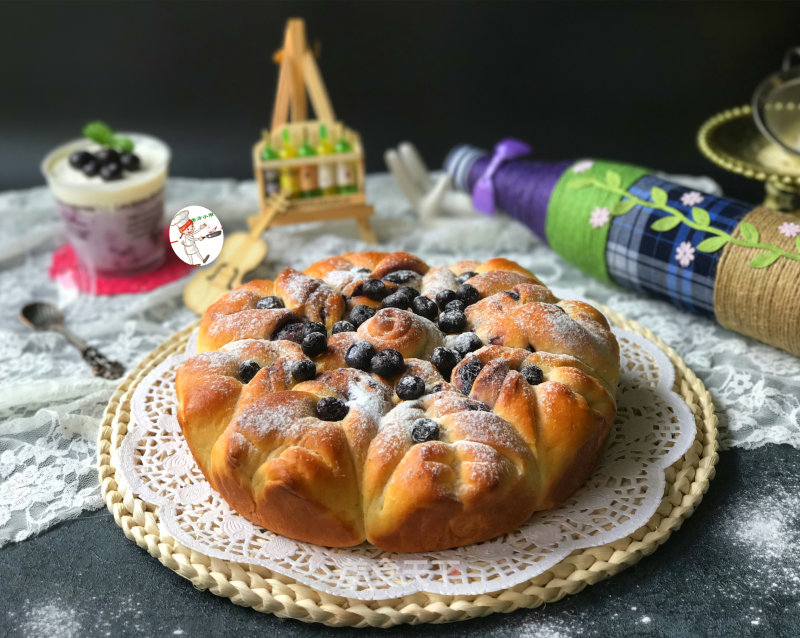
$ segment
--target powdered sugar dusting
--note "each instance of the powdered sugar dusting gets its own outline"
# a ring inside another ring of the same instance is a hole
[[[505,468],[503,464],[503,457],[493,448],[487,444],[470,441],[457,441],[452,445],[462,455],[462,465],[466,464],[467,474],[473,481],[479,480],[485,484],[498,483]]]
[[[424,408],[419,400],[413,401],[404,401],[393,407],[379,422],[379,429],[391,428],[398,424],[402,424],[402,427],[407,429],[407,426],[414,420],[425,416]]]
[[[377,436],[370,445],[370,454],[377,454],[381,456],[390,457],[397,451],[407,447],[410,443],[410,427],[414,420],[425,417],[421,402],[417,401],[404,401],[396,406],[379,421],[379,431]]]
[[[242,448],[248,447],[253,447],[247,439],[239,432],[234,432],[230,435],[230,439],[232,443]]]
[[[237,359],[241,359],[245,350],[264,340],[261,340],[248,338],[230,342],[222,346],[219,351],[228,353]]]
[[[245,432],[253,432],[256,436],[264,438],[278,435],[290,439],[297,437],[305,417],[311,416],[308,412],[303,410],[299,400],[285,403],[272,404],[268,407],[259,402],[250,405],[241,412],[236,419],[239,428]]]
[[[246,288],[236,288],[226,293],[224,299],[229,302],[240,304],[246,304],[258,300],[261,296],[256,292]]]
[[[323,281],[287,267],[276,279],[276,288],[280,289],[286,299],[291,302],[289,306],[296,308],[305,304],[322,305],[327,297],[339,294]]]
[[[359,282],[366,281],[369,277],[369,273],[358,267],[355,266],[348,270],[335,270],[328,273],[322,279],[329,285],[341,292],[344,288],[350,284],[355,284]]]
[[[226,336],[231,333],[230,338],[234,340],[244,338],[268,338],[276,328],[292,320],[300,320],[293,311],[286,309],[261,309],[249,308],[228,314],[218,313],[208,327],[209,334],[213,336]]]
[[[578,322],[575,317],[571,316],[558,305],[550,304],[542,304],[538,307],[544,310],[544,315],[552,331],[558,334],[560,338],[564,340],[570,351],[575,351],[585,346],[590,336],[594,336],[587,328],[586,322]],[[588,327],[593,327],[590,323]]]
[[[455,428],[460,431],[460,435],[463,439],[474,442],[483,443],[513,452],[524,458],[529,455],[530,451],[518,433],[508,422],[492,412],[476,411],[467,411],[449,414],[445,418],[450,420],[451,427]]]
[[[369,418],[376,423],[380,423],[381,418],[391,410],[392,404],[385,398],[384,393],[379,390],[353,380],[348,384],[348,399],[345,404],[351,409],[357,410]]]
[[[311,295],[320,285],[321,281],[292,269],[288,268],[279,274],[276,283],[280,281],[280,286],[285,295],[291,299],[301,303]]]
[[[208,351],[195,355],[194,359],[207,363],[209,367],[209,372],[220,374],[224,374],[227,369],[235,359],[233,355],[222,351]]]
[[[430,297],[434,297],[436,293],[442,290],[455,290],[457,287],[456,277],[448,268],[442,267],[433,267],[423,276],[421,290],[422,294]]]

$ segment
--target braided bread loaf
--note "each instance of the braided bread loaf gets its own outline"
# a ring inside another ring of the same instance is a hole
[[[617,411],[614,399],[619,375],[619,348],[603,314],[584,302],[559,300],[531,273],[508,259],[460,262],[448,268],[430,267],[411,253],[351,253],[317,262],[303,273],[287,268],[273,281],[253,281],[226,294],[204,313],[198,337],[198,352],[177,371],[178,418],[192,453],[212,487],[244,517],[277,533],[299,540],[330,546],[353,546],[366,540],[387,551],[418,552],[471,544],[515,529],[536,511],[553,507],[571,495],[592,472],[604,448]]]

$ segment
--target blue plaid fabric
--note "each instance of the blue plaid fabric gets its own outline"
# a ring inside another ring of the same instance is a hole
[[[655,220],[669,215],[665,212],[637,205],[627,214],[612,218],[606,249],[606,261],[610,277],[621,286],[642,291],[667,300],[678,307],[714,318],[714,303],[713,296],[717,265],[722,252],[704,253],[696,250],[697,245],[711,234],[701,231],[696,231],[682,223],[669,231],[661,232],[652,230],[650,226]],[[711,226],[732,233],[742,218],[751,210],[752,206],[738,201],[701,193],[703,201],[694,205],[707,210],[711,219]],[[692,207],[681,203],[681,197],[692,190],[647,174],[638,180],[628,191],[643,200],[651,200],[651,187],[658,186],[667,192],[670,206],[680,210],[690,217]],[[694,258],[686,268],[677,260],[677,249],[683,242],[689,242],[694,249]]]

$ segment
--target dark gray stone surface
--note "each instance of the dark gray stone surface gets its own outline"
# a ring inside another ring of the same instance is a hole
[[[538,637],[563,638],[574,636],[764,636],[795,637],[800,631],[800,452],[787,446],[769,446],[753,451],[734,450],[721,454],[717,475],[698,510],[666,544],[632,568],[578,594],[534,610],[525,610],[449,625],[393,628],[381,635]],[[302,636],[322,634],[342,636],[375,635],[379,630],[337,630],[259,614],[197,589],[126,539],[107,511],[100,510],[63,524],[35,538],[0,549],[0,637],[61,638],[195,636]]]

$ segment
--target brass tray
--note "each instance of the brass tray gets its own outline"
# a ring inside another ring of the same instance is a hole
[[[764,181],[767,192],[764,204],[783,211],[797,211],[800,207],[800,156],[791,153],[764,137],[755,124],[750,106],[741,106],[718,113],[706,121],[699,130],[697,140],[701,152],[710,160],[724,169],[754,180]]]

